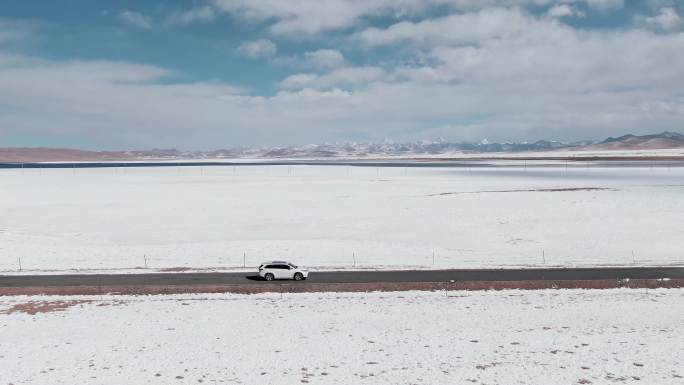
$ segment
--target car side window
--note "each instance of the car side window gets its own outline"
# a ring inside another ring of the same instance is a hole
[[[275,265],[277,266],[276,268],[285,270],[289,270],[289,266],[287,265]]]
[[[264,268],[269,269],[276,269],[278,268],[277,265],[268,265]]]

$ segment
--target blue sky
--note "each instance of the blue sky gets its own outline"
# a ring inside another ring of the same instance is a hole
[[[51,146],[102,149],[165,147],[200,149],[348,141],[409,140],[445,138],[452,141],[561,139],[598,139],[627,132],[682,131],[684,105],[684,3],[680,0],[365,0],[301,0],[98,1],[76,0],[47,2],[0,0],[0,146]]]

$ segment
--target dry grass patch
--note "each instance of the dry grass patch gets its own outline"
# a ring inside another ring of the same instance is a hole
[[[158,270],[158,271],[163,272],[184,272],[192,270],[192,268],[188,267],[171,267],[169,268],[163,268]]]
[[[93,301],[77,300],[71,301],[31,301],[24,303],[14,305],[4,311],[0,311],[0,314],[4,314],[23,313],[33,315],[40,313],[63,311],[73,306],[84,303],[92,302]]]

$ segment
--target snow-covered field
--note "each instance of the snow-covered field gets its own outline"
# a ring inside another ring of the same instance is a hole
[[[397,267],[485,267],[546,265],[560,266],[581,265],[684,264],[684,238],[681,231],[684,215],[684,167],[602,167],[597,165],[532,167],[537,163],[517,163],[521,167],[445,168],[314,166],[271,166],[66,169],[0,169],[0,271],[30,270],[127,269],[147,266],[151,269],[183,266],[196,268],[253,266],[267,259],[287,259],[307,266],[336,268]]]
[[[65,297],[0,297],[0,376],[3,384],[177,384],[218,383],[268,384],[515,384],[678,384],[684,382],[684,289],[635,290],[617,289],[613,290],[568,290],[469,292],[427,292],[292,294],[245,295],[227,294],[220,295]],[[42,308],[50,311],[31,315],[24,312]]]

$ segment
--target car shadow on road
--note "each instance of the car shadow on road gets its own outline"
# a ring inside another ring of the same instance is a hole
[[[249,276],[244,277],[249,280],[256,281],[263,281],[264,279],[257,275],[253,275]]]

